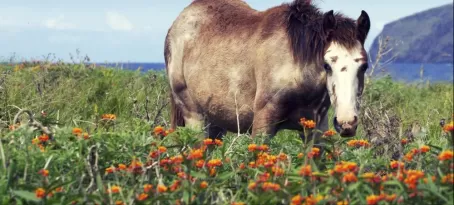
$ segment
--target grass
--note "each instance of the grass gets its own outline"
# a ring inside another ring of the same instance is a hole
[[[263,138],[251,138],[246,135],[228,134],[222,142],[202,141],[203,133],[183,128],[169,131],[168,92],[164,72],[152,71],[142,74],[138,71],[126,71],[93,67],[82,64],[42,63],[25,63],[16,66],[0,64],[0,133],[1,138],[0,199],[2,204],[281,204],[434,204],[454,204],[453,182],[452,131],[445,132],[440,124],[440,119],[446,119],[444,130],[452,129],[453,99],[453,88],[451,84],[405,84],[394,82],[388,78],[373,81],[367,85],[362,102],[363,115],[357,137],[345,139],[327,132],[324,137],[328,147],[324,153],[301,141],[296,132],[282,131],[265,146]],[[28,109],[34,114],[33,119],[51,129],[54,138],[50,139],[42,130],[28,124],[28,114],[20,114],[20,124],[15,124],[14,118],[20,109]],[[206,144],[198,149],[194,147],[199,143]]]

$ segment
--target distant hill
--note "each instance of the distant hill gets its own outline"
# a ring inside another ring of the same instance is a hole
[[[393,47],[393,50],[383,57],[382,61],[387,61],[390,57],[395,56],[394,63],[453,63],[453,4],[446,5],[434,8],[411,15],[385,25],[382,31],[374,40],[369,52],[374,60],[379,46],[378,39],[381,35],[383,39],[387,36],[390,36],[388,45]]]

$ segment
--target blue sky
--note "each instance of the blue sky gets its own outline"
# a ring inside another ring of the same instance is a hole
[[[124,62],[128,61],[145,62],[163,62],[163,47],[165,35],[172,22],[183,8],[189,4],[192,0],[133,0],[129,1],[119,0],[79,0],[73,1],[51,0],[1,0],[0,5],[0,62],[14,55],[19,59],[41,59],[49,53],[55,54],[57,58],[68,61],[71,53],[75,54],[78,48],[82,55],[88,55],[94,62]],[[451,0],[317,0],[317,4],[324,11],[333,10],[341,12],[355,19],[360,15],[361,10],[367,11],[371,19],[372,27],[366,44],[367,48],[386,23],[423,10],[451,3]],[[244,0],[254,8],[262,10],[291,0]]]

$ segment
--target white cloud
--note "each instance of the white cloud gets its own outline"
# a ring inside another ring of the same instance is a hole
[[[51,18],[44,21],[44,26],[50,29],[62,30],[75,29],[76,27],[75,25],[65,21],[65,19],[64,15],[61,15],[56,18]]]
[[[109,27],[114,30],[129,31],[131,31],[133,28],[134,27],[132,23],[123,15],[119,13],[114,11],[111,11],[106,13],[106,21]]]

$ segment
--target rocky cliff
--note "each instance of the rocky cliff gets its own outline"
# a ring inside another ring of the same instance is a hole
[[[375,59],[379,46],[379,36],[383,39],[389,36],[388,47],[393,50],[382,57],[382,62],[389,60],[392,57],[394,57],[393,63],[453,63],[453,4],[449,4],[417,13],[398,20],[385,25],[381,33],[375,39],[369,51],[372,58],[371,60]]]

